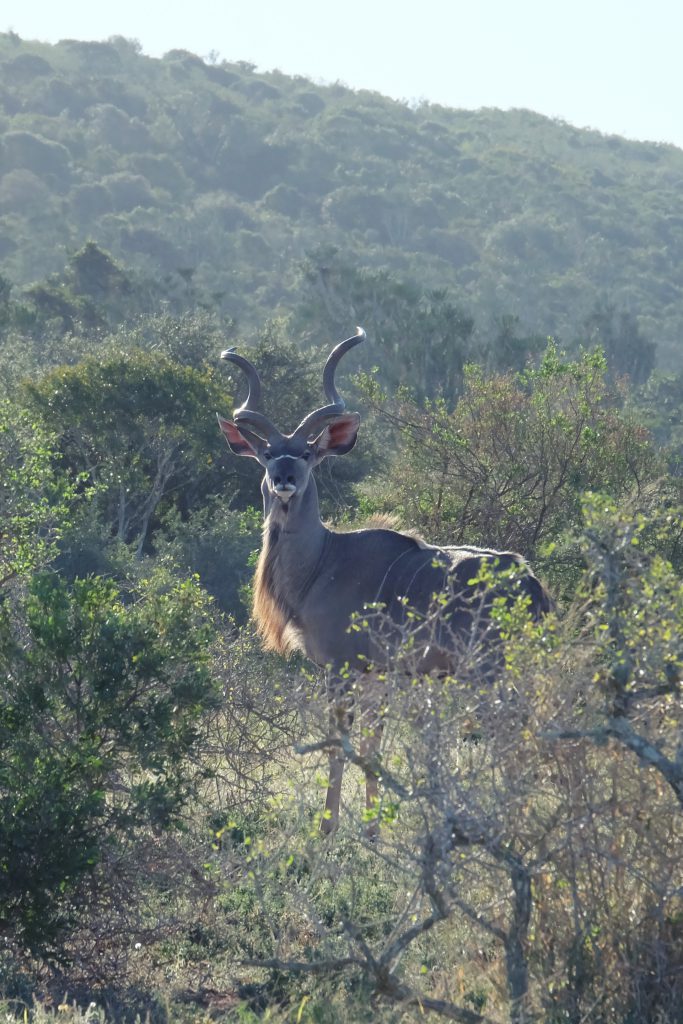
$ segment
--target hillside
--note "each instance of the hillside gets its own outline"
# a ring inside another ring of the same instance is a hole
[[[165,279],[165,290],[181,296],[189,281],[222,312],[249,326],[296,310],[301,302],[302,264],[309,253],[317,266],[331,259],[362,269],[386,270],[420,289],[442,289],[486,331],[501,315],[517,316],[525,330],[575,340],[600,300],[636,317],[646,337],[657,343],[660,365],[678,369],[683,335],[683,150],[581,130],[527,111],[453,110],[424,103],[414,108],[376,94],[334,85],[325,87],[279,73],[257,74],[249,64],[207,63],[185,51],[173,50],[160,60],[142,56],[136,43],[117,37],[107,42],[62,41],[55,46],[25,41],[8,32],[0,37],[0,274],[19,287],[61,271],[70,256],[89,239],[150,281]]]

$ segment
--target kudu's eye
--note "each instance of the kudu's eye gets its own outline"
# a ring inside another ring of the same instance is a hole
[[[272,459],[272,453],[266,451],[265,453],[264,451],[264,459],[268,461]]]
[[[301,458],[307,461],[309,460],[311,456],[311,452],[309,451],[304,451],[301,456]]]

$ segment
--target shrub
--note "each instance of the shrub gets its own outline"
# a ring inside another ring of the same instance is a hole
[[[212,629],[201,593],[191,581],[166,586],[150,581],[126,599],[111,582],[94,578],[67,585],[52,573],[37,574],[15,607],[6,599],[0,610],[0,920],[15,942],[30,951],[59,956],[59,941],[84,911],[81,884],[94,871],[104,852],[144,829],[171,829],[196,782],[186,760],[198,741],[201,713],[213,700],[213,684],[207,661]]]
[[[597,489],[618,499],[642,490],[662,474],[665,466],[647,429],[611,394],[606,379],[606,363],[601,352],[584,353],[575,361],[567,360],[550,342],[538,368],[487,376],[479,366],[466,367],[463,393],[453,411],[440,399],[419,404],[407,396],[400,405],[385,403],[373,381],[367,382],[367,394],[400,430],[401,448],[392,465],[389,488],[384,483],[387,507],[440,543],[470,543],[521,551],[538,565],[539,557],[552,553],[557,583],[564,588],[577,581],[573,569],[566,580],[563,569],[578,565],[578,551],[564,551],[565,567],[555,547],[565,534],[578,531],[581,521],[581,500],[583,492]]]

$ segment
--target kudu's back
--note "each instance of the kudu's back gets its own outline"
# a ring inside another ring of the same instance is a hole
[[[345,664],[354,669],[388,668],[399,654],[414,671],[453,671],[465,656],[471,665],[478,663],[488,674],[500,651],[499,632],[491,610],[498,598],[508,605],[522,598],[532,618],[538,620],[552,608],[548,594],[519,554],[468,547],[436,547],[398,531],[379,529],[330,534],[327,557],[294,612],[293,620],[295,644],[317,663],[338,669]]]

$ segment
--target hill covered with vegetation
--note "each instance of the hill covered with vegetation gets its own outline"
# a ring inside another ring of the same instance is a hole
[[[584,130],[525,111],[455,110],[424,103],[414,107],[340,85],[322,86],[277,72],[259,74],[249,64],[208,63],[186,51],[173,50],[160,60],[144,56],[136,43],[118,37],[106,42],[62,41],[54,46],[25,41],[10,32],[0,35],[0,272],[13,286],[26,286],[59,271],[89,239],[146,279],[150,305],[192,306],[192,292],[245,327],[296,311],[305,299],[306,273],[315,275],[317,292],[337,323],[360,320],[359,300],[347,283],[329,282],[341,266],[357,273],[384,271],[420,295],[442,289],[487,334],[502,317],[518,317],[523,334],[554,334],[567,345],[586,333],[585,322],[599,302],[636,319],[644,335],[657,345],[661,364],[677,368],[683,336],[681,265],[683,258],[683,153],[674,147],[633,142]]]

